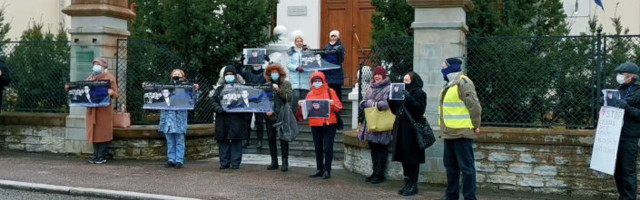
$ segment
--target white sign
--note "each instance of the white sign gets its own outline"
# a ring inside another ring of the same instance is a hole
[[[623,123],[624,109],[614,107],[604,106],[600,108],[599,119],[597,126],[590,165],[590,168],[611,175],[614,173],[620,136]]]

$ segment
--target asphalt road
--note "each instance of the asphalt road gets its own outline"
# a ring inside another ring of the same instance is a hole
[[[21,190],[17,190],[0,188],[0,199],[23,200],[45,199],[50,200],[108,200],[104,198],[91,197],[75,196],[62,194],[48,193],[43,193],[31,191]]]

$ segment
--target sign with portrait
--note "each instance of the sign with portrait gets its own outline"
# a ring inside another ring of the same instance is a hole
[[[323,58],[327,55],[337,54],[338,51],[334,50],[314,49],[310,49],[303,52],[301,56],[301,67],[306,71],[321,71],[326,70],[337,69],[341,66],[328,62]]]
[[[602,90],[603,94],[604,104],[602,105],[606,106],[617,107],[618,100],[620,100],[620,94],[619,90],[615,89],[604,89]]]
[[[405,85],[404,83],[391,83],[390,88],[389,100],[403,100],[405,99],[404,95]]]
[[[264,57],[266,54],[266,49],[262,48],[250,48],[248,49],[243,49],[243,54],[245,58],[243,62],[244,65],[261,65],[265,63],[265,61]]]
[[[226,84],[222,90],[221,93],[222,98],[220,104],[226,112],[255,112],[264,113],[273,111],[274,104],[273,101],[273,93],[271,85],[253,85],[231,84]]]
[[[330,105],[329,100],[302,100],[301,105],[302,110],[303,108],[303,117],[308,118],[330,118]]]
[[[614,107],[602,106],[600,110],[598,123],[594,140],[592,155],[590,163],[590,168],[611,175],[614,173],[617,156],[617,152],[622,126],[623,125],[624,109],[616,108]]]
[[[196,100],[196,93],[194,90],[193,84],[167,84],[151,83],[146,85],[144,89],[144,100],[143,109],[156,110],[193,110]]]
[[[79,107],[105,107],[110,105],[111,99],[108,93],[110,86],[110,81],[81,81],[71,82],[68,93],[70,100],[70,106]]]

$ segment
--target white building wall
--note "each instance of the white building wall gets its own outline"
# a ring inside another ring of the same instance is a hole
[[[302,31],[305,44],[306,44],[313,49],[322,48],[320,45],[320,32],[321,26],[320,22],[321,8],[321,0],[280,0],[277,7],[277,25],[282,25],[286,27],[289,35],[294,31],[298,30]],[[301,16],[291,16],[292,13],[288,13],[288,8],[293,7],[297,7],[302,6],[306,7],[306,14]],[[289,38],[292,46],[293,44],[293,38]]]
[[[0,5],[4,5],[5,15],[5,23],[10,23],[11,29],[7,36],[10,39],[15,41],[20,40],[20,37],[25,30],[34,22],[42,23],[45,27],[44,31],[50,31],[54,33],[58,32],[59,24],[63,24],[68,30],[70,23],[70,17],[62,13],[61,10],[71,4],[71,0],[0,0]]]
[[[640,35],[640,1],[636,0],[602,0],[604,10],[595,4],[594,0],[564,0],[563,2],[565,14],[567,15],[567,21],[571,29],[570,35],[580,35],[580,33],[589,33],[589,27],[588,22],[591,17],[596,16],[598,19],[598,23],[603,25],[603,32],[607,34],[615,34],[615,27],[610,19],[616,16],[620,16],[624,28],[629,28],[629,35]]]

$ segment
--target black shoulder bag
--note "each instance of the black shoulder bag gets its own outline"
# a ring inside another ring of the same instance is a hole
[[[410,121],[413,125],[415,127],[416,133],[417,142],[418,142],[420,148],[424,150],[425,149],[431,146],[435,143],[436,139],[434,135],[433,131],[429,124],[427,120],[425,118],[425,123],[419,123],[415,121],[411,115],[406,109],[403,105],[403,110],[407,115]]]
[[[335,113],[337,120],[337,130],[343,130],[344,128],[344,123],[339,113],[340,112],[335,112]],[[332,96],[330,91],[332,90],[330,87],[328,91],[330,100],[332,100]],[[331,110],[330,107],[329,110]]]

